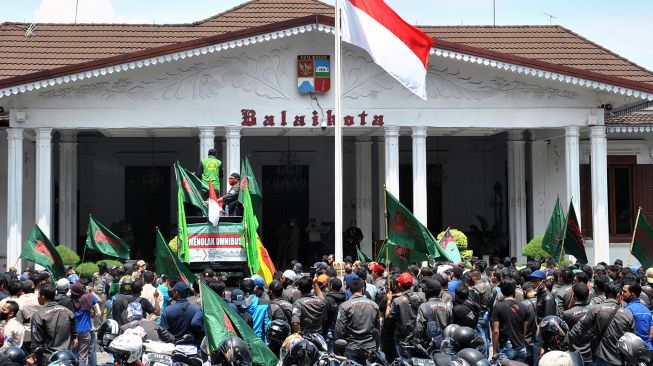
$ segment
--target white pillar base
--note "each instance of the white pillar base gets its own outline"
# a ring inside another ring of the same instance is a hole
[[[52,128],[38,128],[36,131],[36,191],[35,207],[36,221],[43,232],[50,239],[52,239],[52,168]]]

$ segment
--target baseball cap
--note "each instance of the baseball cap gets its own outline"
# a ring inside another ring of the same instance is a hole
[[[645,273],[646,279],[649,284],[653,283],[653,267],[649,268],[648,268]]]
[[[56,286],[57,291],[67,291],[70,287],[70,283],[67,278],[62,278],[57,281]]]
[[[245,302],[245,295],[243,291],[239,289],[235,289],[231,291],[231,297],[232,303],[236,306],[242,306]]]
[[[327,275],[323,274],[321,275],[319,275],[317,279],[318,283],[324,285],[328,282],[329,278]]]
[[[145,266],[146,264],[147,263],[143,260],[138,260],[136,263],[138,267]]]
[[[317,262],[312,266],[318,270],[326,269],[327,265],[323,262]]]
[[[424,289],[433,290],[431,291],[441,290],[442,287],[440,282],[433,278],[425,278],[422,283]]]
[[[251,278],[253,281],[256,287],[263,288],[265,287],[265,282],[263,278],[259,275],[253,275]]]
[[[181,291],[185,291],[189,289],[189,287],[185,282],[181,281],[180,281],[176,283],[172,289],[173,291],[177,292]]]
[[[546,274],[541,270],[537,270],[533,272],[532,272],[529,277],[534,278],[540,279],[541,280],[545,280],[546,278]]]
[[[297,274],[292,270],[285,270],[282,275],[286,278],[293,282],[295,282],[297,277]]]
[[[74,273],[70,275],[67,278],[70,283],[71,285],[79,280],[79,276],[76,274]]]
[[[293,267],[293,270],[296,272],[301,272],[303,269],[303,267],[301,263],[295,263]]]
[[[352,273],[344,276],[344,279],[345,283],[349,284],[349,282],[355,279],[359,278],[358,275]]]
[[[631,265],[629,266],[630,270],[634,273],[637,273],[638,272],[640,267],[636,265]]]
[[[397,279],[397,283],[398,283],[403,287],[408,287],[413,285],[413,278],[409,273],[403,272],[405,273],[400,274],[398,278]]]
[[[383,273],[385,269],[383,266],[377,263],[375,263],[371,268],[372,272],[379,273]]]

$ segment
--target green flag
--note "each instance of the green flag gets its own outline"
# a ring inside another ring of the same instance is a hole
[[[653,266],[653,229],[648,222],[642,209],[640,207],[638,214],[632,240],[631,253],[641,264],[645,268],[649,268]]]
[[[175,175],[178,187],[180,188],[183,194],[183,201],[193,205],[199,208],[206,217],[208,214],[208,208],[205,197],[208,197],[208,190],[203,187],[202,181],[191,172],[185,169],[177,161],[174,165]]]
[[[253,209],[252,199],[247,185],[241,187],[241,192],[243,195],[243,207],[244,211],[243,216],[243,234],[241,238],[241,244],[246,251],[248,264],[251,274],[257,274],[260,269],[260,263],[257,238],[258,221]]]
[[[454,264],[458,264],[462,261],[460,253],[454,236],[450,234],[450,229],[448,228],[438,243],[438,250],[442,256],[443,256],[449,261]]]
[[[58,279],[65,276],[65,271],[62,260],[55,247],[41,230],[37,224],[35,224],[31,232],[22,249],[20,258],[31,261],[44,267],[52,274],[53,280]]]
[[[179,259],[176,254],[172,252],[158,228],[156,228],[156,254],[155,261],[157,272],[160,274],[166,274],[169,276],[178,276],[190,286],[196,279],[196,275],[189,270]]]
[[[370,257],[369,257],[361,250],[359,246],[356,246],[358,260],[362,262],[368,262],[368,263],[372,261]]]
[[[574,256],[579,264],[587,264],[588,262],[584,245],[584,241],[572,201],[570,201],[567,217],[563,245],[564,252]]]
[[[557,198],[556,203],[551,216],[542,241],[542,247],[551,257],[555,262],[559,263],[561,253],[561,243],[563,238],[565,227],[565,219],[562,207],[559,198]]]
[[[392,264],[398,267],[402,271],[407,271],[409,264],[416,262],[420,262],[428,260],[428,254],[417,252],[411,253],[411,256],[407,255],[407,250],[405,247],[399,246],[389,242],[386,240],[383,244],[378,253],[377,262],[388,266]]]
[[[249,190],[254,212],[257,212],[261,205],[262,199],[262,195],[259,187],[256,180],[251,166],[247,156],[241,164],[241,190],[238,199],[240,203],[244,205],[244,193],[242,187],[247,186]]]
[[[433,257],[440,257],[442,253],[437,249],[438,244],[426,227],[419,222],[406,207],[405,207],[390,193],[386,190],[387,221],[388,239],[388,250],[391,263],[399,265],[402,270],[406,268],[408,263],[419,262],[424,261],[429,255]]]
[[[190,258],[188,237],[188,233],[185,210],[184,207],[184,197],[182,189],[178,187],[178,249],[179,255],[184,262],[190,263]]]
[[[130,259],[130,248],[123,240],[113,233],[105,226],[90,215],[89,216],[89,221],[86,242],[86,247],[110,256],[117,257],[123,259]]]
[[[200,285],[201,300],[203,311],[203,316],[209,349],[210,353],[216,351],[220,343],[225,339],[232,336],[238,336],[244,340],[248,345],[252,354],[252,364],[255,366],[273,366],[277,364],[278,360],[274,354],[241,317],[231,309],[225,301],[201,280]]]

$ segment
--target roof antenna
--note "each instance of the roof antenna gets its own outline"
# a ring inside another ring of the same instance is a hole
[[[543,12],[543,14],[549,17],[549,21],[550,25],[552,25],[553,19],[559,19],[556,16]]]
[[[74,24],[78,24],[77,23],[78,8],[79,0],[76,0],[75,12],[74,23]]]
[[[496,0],[493,0],[493,26],[496,26]]]
[[[33,37],[37,35],[36,28],[36,23],[31,23],[29,27],[25,30],[25,36],[29,38]]]

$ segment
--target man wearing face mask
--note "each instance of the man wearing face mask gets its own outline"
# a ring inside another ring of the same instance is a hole
[[[2,330],[4,337],[4,347],[22,347],[25,329],[21,323],[16,318],[17,313],[18,315],[19,306],[17,302],[9,300],[2,307],[0,314],[0,321],[7,320]]]

